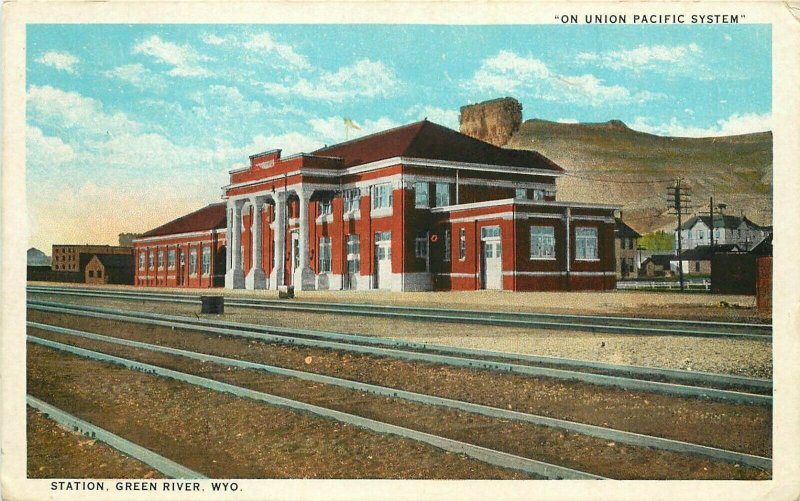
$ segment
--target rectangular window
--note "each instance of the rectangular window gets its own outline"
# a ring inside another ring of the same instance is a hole
[[[103,271],[101,270],[97,270],[96,275],[97,278],[102,278],[103,276]]]
[[[88,273],[88,275],[90,278],[94,278],[94,271],[92,270],[91,269]]]
[[[466,257],[466,231],[464,227],[459,230],[459,259],[463,261]]]
[[[425,182],[415,182],[415,208],[429,208],[429,183]]]
[[[154,260],[155,256],[153,252],[150,252],[148,258],[148,263],[149,269],[154,269]]]
[[[332,202],[329,198],[328,200],[321,200],[318,202],[319,210],[319,216],[323,216],[332,214]]]
[[[517,188],[515,191],[515,199],[528,200],[544,200],[544,190],[532,189]]]
[[[318,273],[331,273],[331,241],[330,237],[320,237],[319,242],[319,249],[318,253],[319,263]]]
[[[158,268],[160,269],[164,269],[164,252],[163,250],[158,252]]]
[[[192,276],[196,276],[197,272],[197,248],[191,248],[189,256],[189,274]]]
[[[481,227],[481,239],[490,238],[500,238],[500,230],[499,226],[490,226],[486,227]]]
[[[174,269],[175,267],[175,250],[173,249],[168,251],[168,257],[167,264],[169,269]]]
[[[443,260],[449,262],[451,259],[452,247],[451,236],[451,232],[449,229],[444,231],[444,253]]]
[[[428,231],[418,232],[415,243],[415,254],[416,258],[427,259],[428,255]]]
[[[353,189],[348,189],[343,192],[344,208],[344,213],[355,211],[359,209],[360,191],[357,187]]]
[[[704,232],[703,230],[699,230],[698,229],[697,234],[698,239],[704,239]]]
[[[435,188],[436,203],[436,207],[446,206],[450,205],[450,183],[436,183]]]
[[[575,227],[576,253],[576,259],[581,260],[594,260],[598,259],[598,237],[597,228],[589,227]]]
[[[202,252],[202,273],[205,277],[210,274],[210,261],[211,263],[210,254],[210,247],[203,247]]]
[[[555,246],[554,227],[546,226],[530,226],[530,259],[555,259]]]
[[[138,267],[141,272],[145,269],[145,253],[140,251],[139,256],[139,262]]]
[[[392,191],[390,182],[373,186],[372,195],[372,209],[390,208],[392,205]]]
[[[348,273],[360,273],[360,239],[358,235],[354,234],[351,234],[346,237],[347,268]]]

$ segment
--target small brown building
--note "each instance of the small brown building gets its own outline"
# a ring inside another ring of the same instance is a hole
[[[705,275],[710,276],[712,273],[712,259],[715,254],[727,254],[740,252],[740,247],[736,244],[724,244],[715,246],[705,245],[686,250],[682,254],[682,260],[683,270],[685,274],[694,275]],[[673,267],[677,270],[679,265],[677,257],[673,259]]]
[[[83,272],[83,268],[80,265],[80,254],[104,254],[108,255],[112,254],[127,255],[133,256],[133,247],[102,245],[90,245],[52,245],[51,269],[55,271]]]
[[[84,271],[84,281],[88,284],[124,284],[133,285],[134,281],[134,262],[133,255],[121,254],[80,254],[80,266]]]
[[[644,260],[639,271],[639,277],[663,277],[672,275],[670,263],[674,256],[670,255],[657,254],[649,257]]]

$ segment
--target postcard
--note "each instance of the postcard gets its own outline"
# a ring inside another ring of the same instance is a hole
[[[0,494],[8,500],[204,499],[796,499],[798,495],[798,267],[791,251],[797,228],[800,7],[782,3],[364,2],[139,3],[55,2],[4,5],[2,464]]]

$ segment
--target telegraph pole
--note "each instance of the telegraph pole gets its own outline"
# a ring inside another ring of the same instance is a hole
[[[675,186],[668,189],[668,201],[671,209],[674,209],[678,219],[677,236],[677,247],[679,268],[680,290],[684,292],[685,288],[683,267],[682,244],[682,215],[685,210],[690,208],[689,189],[681,186],[682,178],[675,179]]]
[[[709,203],[710,211],[710,239],[712,250],[712,254],[715,243],[714,238],[714,211],[713,196],[712,196]]]

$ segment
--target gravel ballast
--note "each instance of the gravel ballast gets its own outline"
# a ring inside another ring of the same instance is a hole
[[[28,344],[28,388],[30,394],[212,478],[395,478],[516,479],[531,478],[526,474],[492,466],[459,454],[449,453],[415,441],[371,432],[331,420],[267,405],[204,389],[188,384],[81,358],[44,347]]]
[[[771,409],[628,391],[579,383],[404,361],[336,351],[272,344],[241,338],[209,335],[188,330],[129,324],[120,330],[118,322],[67,315],[30,311],[33,320],[113,336],[253,361],[435,395],[564,419],[709,445],[759,455],[769,455],[771,448]],[[54,339],[69,340],[70,336],[63,336],[31,328],[31,333]]]
[[[480,326],[424,321],[413,321],[321,313],[266,311],[244,308],[226,307],[225,315],[208,315],[207,317],[230,321],[295,328],[313,329],[393,338],[453,346],[596,361],[626,365],[634,365],[731,374],[763,378],[772,378],[772,343],[762,341],[672,336],[641,336],[486,326]],[[199,311],[199,306],[153,302],[35,294],[30,297],[42,300],[190,316],[195,317]]]

